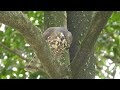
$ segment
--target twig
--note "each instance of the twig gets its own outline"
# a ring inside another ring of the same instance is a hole
[[[0,46],[1,46],[6,50],[11,52],[15,54],[21,58],[25,60],[27,61],[25,62],[31,61],[27,59],[22,56],[17,52],[14,50],[12,50],[2,43],[0,41]]]

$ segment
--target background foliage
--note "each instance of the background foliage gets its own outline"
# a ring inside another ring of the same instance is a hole
[[[94,78],[103,78],[101,79],[108,78],[120,78],[120,68],[119,70],[120,64],[119,66],[120,60],[120,50],[119,52],[120,44],[120,12],[114,12],[110,19],[109,20],[106,26],[99,37],[96,43],[95,49],[96,63],[96,77]],[[4,49],[1,45],[0,47],[0,78],[3,79],[7,79],[11,78],[13,79],[20,78],[18,79],[27,78],[46,78],[40,73],[33,73],[27,72],[24,70],[25,60],[21,59],[20,57],[9,51]],[[25,42],[24,38],[19,32],[12,28],[3,24],[1,24],[0,29],[0,40],[1,42],[12,50],[19,51],[20,54],[24,57],[30,60],[32,59],[33,52],[29,45]],[[44,12],[42,11],[24,11],[24,12],[29,18],[33,23],[35,25],[41,28],[42,31],[44,27]]]
[[[103,78],[101,79],[108,78],[120,78],[120,64],[119,66],[120,60],[120,12],[114,12],[110,19],[109,20],[106,26],[103,31],[99,37],[97,42],[96,45],[96,53],[95,55],[97,59],[96,66],[96,78]]]

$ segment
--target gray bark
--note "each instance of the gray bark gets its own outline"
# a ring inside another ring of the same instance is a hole
[[[93,57],[92,52],[93,52],[95,43],[100,33],[103,29],[106,24],[109,17],[111,16],[112,12],[93,12],[93,14],[92,14],[89,12],[84,12],[80,11],[82,12],[68,12],[68,28],[72,30],[69,30],[73,32],[74,41],[73,39],[73,46],[75,46],[76,47],[71,47],[71,51],[69,51],[74,53],[71,53],[71,56],[74,56],[70,59],[74,60],[71,62],[72,77],[73,76],[72,78],[92,78],[94,77],[94,72],[92,71],[95,71],[94,66],[95,62],[93,58],[92,57]],[[72,26],[70,26],[70,22],[76,23]],[[71,13],[75,13],[76,15],[72,17],[71,14]],[[79,17],[78,19],[80,20],[73,20],[77,17]],[[83,34],[83,36],[84,37],[79,37],[82,36]],[[83,39],[81,40],[80,38],[81,38]],[[73,49],[74,51],[74,52],[72,51]],[[78,27],[80,28],[75,28]],[[81,23],[80,21],[81,19]],[[76,25],[77,23],[77,27]],[[79,42],[80,39],[80,43]],[[89,70],[90,68],[90,72]],[[91,57],[91,60],[90,58]],[[89,76],[90,74],[90,77]]]
[[[66,12],[64,11],[45,11],[44,13],[45,19],[44,17],[45,23],[44,27],[45,25],[44,30],[45,30],[50,27],[66,27],[66,23],[67,25],[66,20]]]
[[[69,11],[67,12],[68,18],[67,16],[68,29],[72,32],[73,36],[73,42],[70,49],[70,62],[71,60],[71,63],[74,58],[76,54],[76,53],[80,48],[81,42],[82,44],[83,39],[86,35],[86,34],[89,30],[91,22],[93,17],[94,11]],[[90,62],[86,62],[88,63],[86,65],[88,66],[84,67],[84,70],[86,71],[82,72],[82,74],[78,77],[81,78],[87,78],[85,79],[90,78],[94,78],[95,74],[95,69],[94,65],[95,61],[93,57],[94,57],[94,51],[91,51],[91,55],[89,56],[92,56],[88,59],[90,59]]]
[[[66,24],[66,12],[64,11],[45,11],[44,13],[45,23],[44,21],[45,26],[44,24],[45,28],[46,29],[50,27],[67,27]],[[63,56],[62,55],[62,59],[61,57],[60,60],[58,61],[60,61],[58,66],[58,70],[61,71],[61,74],[63,78],[71,78],[71,74],[70,76],[71,73],[69,65],[70,65],[69,52],[70,51],[66,50]],[[60,65],[61,62],[63,65]],[[57,58],[59,59],[59,55]],[[56,62],[57,64],[57,59]]]

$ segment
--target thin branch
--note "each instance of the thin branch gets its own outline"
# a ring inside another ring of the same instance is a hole
[[[116,65],[113,69],[113,73],[112,74],[114,80],[116,73]]]
[[[19,54],[19,53],[14,50],[12,50],[2,43],[0,41],[0,46],[1,46],[8,51],[13,53],[14,54],[18,56],[22,59],[28,61],[26,62],[31,61],[29,59],[25,58]]]
[[[0,41],[0,46],[1,46],[6,50],[13,53],[14,54],[20,57],[22,59],[27,61],[25,62],[30,62],[30,60],[26,58],[25,58],[19,54],[19,53],[14,50],[12,50],[2,43]],[[30,71],[31,73],[31,69],[39,69],[39,73],[40,72],[44,73],[47,77],[48,79],[49,77],[45,71],[42,66],[40,68],[36,68],[35,66],[35,68],[30,66],[31,65],[27,65],[24,67],[26,71]]]
[[[104,55],[104,58],[110,59],[116,64],[120,64],[120,60],[119,59],[115,59],[114,57],[108,55]]]

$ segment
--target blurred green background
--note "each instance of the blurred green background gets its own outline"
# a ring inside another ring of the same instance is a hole
[[[95,78],[98,79],[98,78],[103,79],[109,79],[116,78],[120,78],[120,39],[120,12],[114,12],[108,22],[104,29],[100,35],[97,41],[95,46],[95,50],[96,64],[95,69],[96,67],[96,74]],[[1,46],[0,47],[0,79],[33,79],[38,78],[36,79],[42,78],[46,78],[40,73],[34,73],[26,72],[24,69],[25,64],[25,60],[23,60],[18,56],[5,49]],[[29,45],[29,44],[26,43],[22,35],[16,30],[10,27],[3,24],[0,24],[0,40],[1,42],[12,50],[19,51],[22,55],[24,57],[30,60],[32,59],[33,54],[32,50]],[[43,30],[44,24],[44,12],[42,11],[24,11],[24,12],[29,18],[33,23],[35,25],[41,28],[41,30]]]

